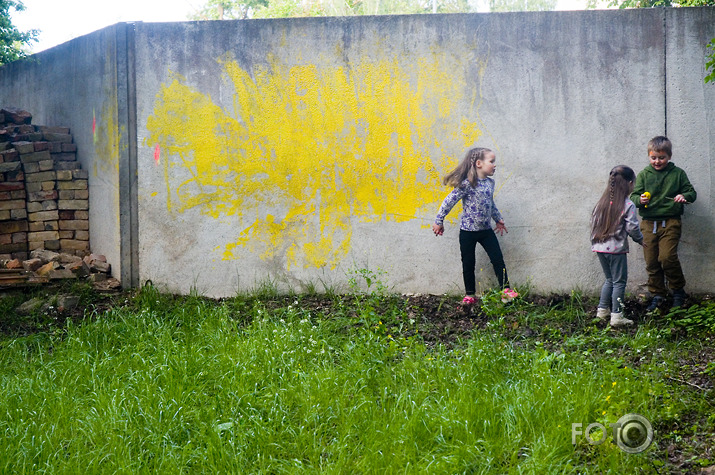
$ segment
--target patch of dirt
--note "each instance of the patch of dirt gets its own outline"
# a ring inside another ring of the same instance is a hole
[[[64,327],[69,320],[77,323],[94,314],[100,314],[114,307],[121,306],[123,302],[128,302],[130,294],[125,292],[115,291],[96,292],[92,297],[90,303],[81,301],[75,306],[65,308],[57,307],[56,303],[59,297],[72,294],[61,287],[47,286],[43,287],[43,296],[31,296],[36,287],[28,287],[4,289],[0,290],[0,334],[17,337],[25,336]],[[6,300],[16,302],[26,302],[31,299],[37,299],[43,302],[40,307],[26,315],[17,312],[17,306],[2,312],[2,307],[8,307],[2,302]]]

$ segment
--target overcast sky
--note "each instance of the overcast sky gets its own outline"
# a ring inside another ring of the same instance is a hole
[[[22,0],[26,8],[24,12],[13,12],[12,18],[15,25],[21,31],[36,29],[40,30],[39,41],[31,44],[31,52],[36,53],[78,37],[117,23],[137,21],[150,22],[163,22],[186,21],[189,15],[205,4],[207,0]],[[557,9],[564,10],[574,10],[583,9],[586,0],[560,0]]]
[[[13,12],[12,16],[13,22],[21,32],[33,29],[40,30],[39,41],[32,44],[32,52],[39,52],[78,37],[120,22],[142,21],[147,22],[163,22],[186,21],[189,14],[197,10],[199,6],[205,4],[205,0],[22,0],[26,8],[23,12]]]

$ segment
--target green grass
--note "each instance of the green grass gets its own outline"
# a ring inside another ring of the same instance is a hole
[[[590,328],[565,336],[564,321],[585,319],[584,298],[573,299],[560,309],[536,308],[522,302],[513,307],[517,324],[540,328],[537,336],[524,341],[500,330],[515,327],[500,314],[455,347],[427,348],[420,339],[420,324],[404,322],[400,300],[368,286],[368,293],[334,296],[329,310],[314,310],[298,295],[280,300],[273,289],[216,302],[196,296],[175,297],[147,286],[120,307],[88,315],[83,321],[22,337],[2,337],[0,349],[0,473],[458,473],[652,473],[667,465],[666,446],[677,436],[688,438],[693,431],[713,431],[711,393],[669,383],[665,376],[678,374],[678,357],[705,343],[703,338],[674,339],[656,326],[643,325],[634,335]],[[611,423],[633,411],[647,417],[658,430],[655,443],[644,454],[625,454],[611,440],[592,446],[582,436],[572,445],[572,423]],[[677,425],[686,413],[697,427]],[[692,464],[708,465],[713,462],[699,456]]]

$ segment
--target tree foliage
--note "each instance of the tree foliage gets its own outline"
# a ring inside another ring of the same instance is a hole
[[[206,3],[198,12],[190,17],[195,20],[213,20],[236,19],[248,19],[256,9],[268,6],[269,0],[208,0]]]
[[[274,18],[318,16],[388,15],[393,14],[446,13],[472,12],[477,10],[468,0],[208,0],[203,8],[196,14],[192,15],[192,19],[234,19],[257,18]]]
[[[490,12],[528,11],[550,11],[555,9],[558,0],[489,0]]]
[[[11,62],[24,57],[28,54],[25,49],[31,41],[35,41],[39,32],[36,30],[31,30],[27,32],[20,32],[12,23],[10,15],[10,10],[21,11],[25,8],[21,0],[0,0],[0,65]]]
[[[476,0],[207,0],[205,5],[192,19],[225,19],[272,18],[316,16],[388,15],[393,14],[450,13],[468,13],[477,11]],[[539,11],[554,10],[558,0],[488,0],[490,10],[499,12],[512,11]]]
[[[686,7],[709,6],[715,6],[715,0],[653,0],[611,0],[608,6],[611,7],[617,7],[621,9],[632,8],[670,7]]]
[[[708,45],[708,48],[710,52],[706,59],[706,70],[708,73],[704,79],[706,83],[713,81],[715,81],[715,38],[713,38]]]

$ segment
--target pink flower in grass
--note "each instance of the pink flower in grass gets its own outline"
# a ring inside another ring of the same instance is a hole
[[[501,299],[503,303],[507,303],[511,302],[514,298],[518,297],[519,295],[517,291],[509,288],[506,288],[502,290],[501,295]]]

